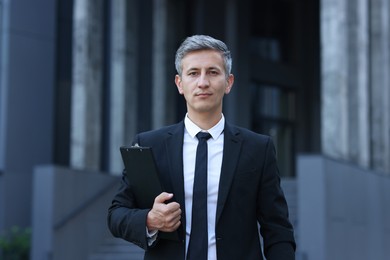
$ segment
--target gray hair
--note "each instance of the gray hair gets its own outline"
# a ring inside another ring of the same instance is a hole
[[[225,43],[212,37],[205,35],[195,35],[186,38],[182,43],[178,49],[176,53],[175,60],[175,64],[176,70],[179,76],[183,75],[182,74],[182,59],[189,53],[194,51],[203,50],[215,50],[220,52],[222,56],[224,61],[225,69],[226,76],[230,75],[232,66],[232,59],[231,54]]]

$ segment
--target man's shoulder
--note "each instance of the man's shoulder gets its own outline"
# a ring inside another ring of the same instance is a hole
[[[141,136],[146,137],[160,136],[166,134],[173,134],[182,129],[183,129],[184,125],[182,121],[181,122],[174,124],[165,126],[155,129],[142,132],[141,132],[137,135]]]
[[[267,141],[271,138],[269,135],[261,134],[263,133],[258,133],[250,129],[233,124],[231,124],[227,122],[226,125],[226,127],[230,130],[233,135],[237,135],[242,137],[243,138],[251,138]]]
[[[133,140],[133,143],[137,143],[141,146],[153,146],[161,144],[168,138],[171,136],[176,136],[182,134],[183,134],[184,124],[181,122],[171,125],[164,126],[157,129],[140,132],[137,134]]]
[[[233,138],[231,139],[240,142],[247,151],[258,151],[260,152],[265,150],[269,147],[274,147],[274,144],[271,136],[263,134],[261,134],[247,128],[235,125],[231,125],[226,127],[231,130],[229,130],[232,136],[226,136],[229,138]]]

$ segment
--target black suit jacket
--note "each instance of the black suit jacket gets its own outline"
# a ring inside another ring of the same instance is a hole
[[[268,260],[281,260],[294,259],[295,243],[294,239],[293,228],[288,219],[288,210],[285,198],[281,189],[274,146],[270,138],[226,123],[224,130],[224,149],[219,188],[216,218],[216,242],[217,256],[218,260],[237,259],[262,259],[258,227],[260,223],[260,231],[264,241],[264,254]],[[131,242],[145,249],[145,259],[172,260],[179,259],[183,260],[185,255],[185,216],[183,162],[183,147],[184,125],[183,121],[177,124],[137,135],[134,142],[142,146],[152,147],[163,185],[168,192],[174,193],[174,200],[181,204],[182,214],[182,223],[177,232],[178,240],[159,239],[150,247],[147,242],[146,233],[146,217],[149,209],[138,209],[131,190],[126,180],[123,176],[121,186],[114,198],[108,214],[108,225],[113,235]]]

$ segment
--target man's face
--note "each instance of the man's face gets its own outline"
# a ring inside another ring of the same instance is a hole
[[[197,51],[191,52],[182,59],[182,76],[176,75],[175,82],[177,86],[179,93],[185,97],[189,114],[214,114],[222,112],[222,104],[223,96],[229,93],[235,79],[231,73],[227,78],[226,75],[223,58],[219,51],[211,50],[201,50]]]

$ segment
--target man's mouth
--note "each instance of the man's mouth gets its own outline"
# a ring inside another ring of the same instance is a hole
[[[202,96],[200,97],[205,96],[209,96],[212,94],[210,93],[197,93],[196,96]]]

